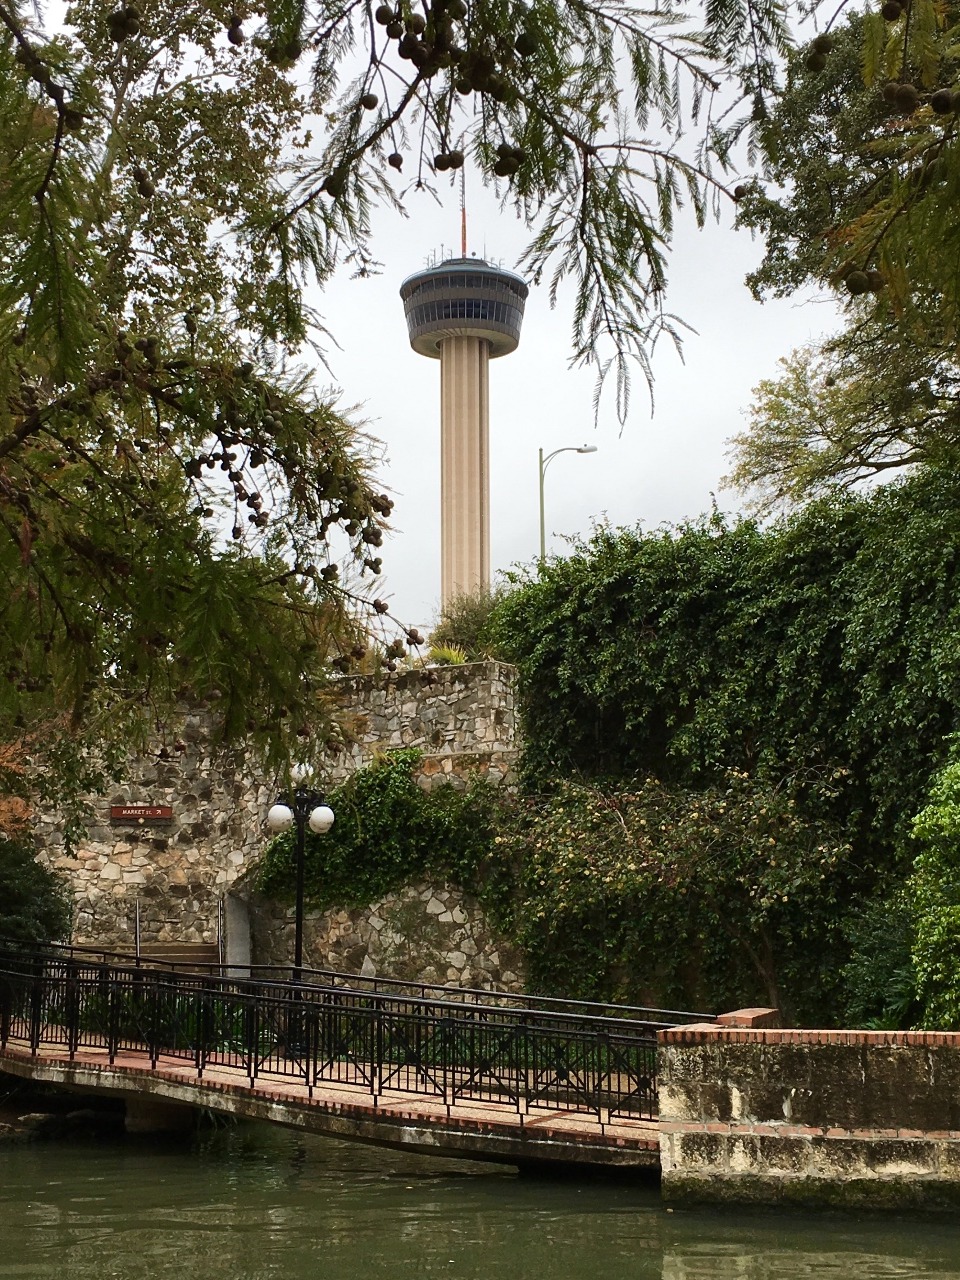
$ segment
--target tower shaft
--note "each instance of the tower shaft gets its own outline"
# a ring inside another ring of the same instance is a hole
[[[458,595],[490,590],[489,361],[514,351],[518,344],[528,286],[520,277],[478,259],[465,257],[445,261],[405,279],[400,289],[412,348],[420,354],[441,361],[441,603],[446,606]]]
[[[480,337],[446,337],[440,345],[441,371],[441,601],[444,606],[457,596],[490,588],[489,476],[489,343]]]

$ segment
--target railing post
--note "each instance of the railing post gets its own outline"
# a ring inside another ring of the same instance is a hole
[[[610,1119],[609,1106],[612,1096],[612,1079],[609,1068],[610,1056],[609,1034],[602,1028],[596,1033],[595,1042],[595,1065],[594,1088],[596,1096],[597,1119],[602,1133],[606,1131],[602,1115],[603,1105],[603,1080],[608,1077],[607,1098],[607,1123]]]
[[[203,1073],[209,1054],[209,1042],[213,1037],[215,1022],[211,1006],[211,992],[197,985],[194,989],[194,998],[196,1003],[195,1022],[196,1039],[195,1050],[195,1062],[198,1080],[202,1078]]]
[[[78,983],[77,963],[72,957],[68,957],[65,963],[66,974],[65,983],[64,1012],[66,1027],[68,1054],[71,1060],[75,1057],[80,1042],[80,1001]]]
[[[526,1115],[529,1110],[530,1036],[530,1028],[525,1018],[521,1018],[517,1025],[516,1044],[517,1048],[516,1061],[516,1077],[517,1081],[516,1098],[517,1111],[522,1129]]]
[[[375,996],[373,1005],[374,1013],[373,1060],[371,1064],[371,1087],[374,1108],[378,1105],[379,1093],[379,1086],[383,1073],[384,1036],[383,1031],[383,1009],[381,1001]]]
[[[120,988],[115,974],[109,978],[108,989],[107,1044],[109,1064],[113,1065],[119,1047],[120,1035]]]
[[[44,961],[35,961],[33,982],[31,988],[30,1027],[30,1047],[32,1055],[37,1055],[42,1038],[44,987]]]
[[[443,1097],[448,1120],[454,1098],[454,1083],[456,1066],[453,1060],[453,1048],[456,1039],[455,1032],[455,1024],[452,1018],[442,1016],[438,1019],[440,1035],[441,1076],[443,1083]]]
[[[318,1036],[319,1030],[316,1006],[312,1001],[302,1006],[301,1016],[303,1020],[303,1061],[308,1097],[312,1098],[314,1086]]]
[[[144,970],[144,998],[146,1011],[145,1024],[148,1029],[148,1050],[152,1069],[156,1069],[159,1057],[162,1034],[160,973],[156,970]]]
[[[246,1067],[251,1089],[255,1085],[258,1063],[259,1018],[259,1007],[256,996],[248,993],[245,998],[243,1023],[244,1027],[244,1049],[246,1057]]]
[[[0,975],[0,1048],[5,1048],[9,1038],[12,1018],[14,996],[13,995],[13,984],[11,976],[8,972]]]

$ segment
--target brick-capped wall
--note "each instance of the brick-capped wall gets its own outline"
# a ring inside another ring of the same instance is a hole
[[[960,1032],[810,1031],[698,1024],[660,1033],[659,1099],[663,1195],[667,1201],[765,1203],[943,1209],[960,1208]]]

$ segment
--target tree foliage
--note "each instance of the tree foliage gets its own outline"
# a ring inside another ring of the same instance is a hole
[[[738,224],[760,232],[765,242],[765,260],[747,279],[756,296],[784,296],[810,283],[832,287],[845,306],[847,324],[840,336],[791,356],[785,376],[759,384],[748,429],[734,440],[732,483],[758,495],[761,505],[789,505],[916,462],[955,457],[957,432],[956,390],[960,285],[955,248],[958,187],[957,62],[954,11],[925,0],[900,7],[896,0],[879,12],[839,14],[821,53],[815,43],[790,55],[786,86],[758,134],[761,160],[756,181],[743,184]]]
[[[68,939],[72,918],[72,901],[63,879],[41,865],[36,858],[36,851],[29,839],[0,836],[0,939],[16,944],[31,944]]]
[[[950,246],[957,189],[957,137],[952,89],[957,77],[956,18],[951,9],[923,0],[902,7],[897,19],[887,20],[878,12],[854,13],[841,6],[822,52],[815,46],[794,50],[789,60],[786,87],[759,133],[760,178],[772,182],[772,195],[761,180],[744,186],[740,222],[765,234],[766,259],[750,280],[756,293],[785,294],[809,279],[833,283],[848,300],[854,317],[870,313],[930,336],[935,330],[945,350],[956,345],[958,284],[955,256]],[[863,289],[853,273],[879,272]]]
[[[465,661],[478,661],[492,657],[492,644],[489,634],[490,620],[504,591],[500,588],[458,594],[443,604],[436,622],[429,636],[432,652],[451,647],[461,650]]]
[[[762,513],[791,507],[899,470],[923,464],[955,465],[960,449],[960,367],[939,348],[924,345],[899,327],[883,325],[874,319],[844,331],[822,345],[811,344],[780,361],[783,371],[777,378],[763,380],[755,389],[747,429],[731,440],[732,473],[725,482],[750,495],[755,508]]]
[[[836,817],[854,845],[854,862],[873,873],[894,860],[931,775],[946,757],[945,736],[955,731],[960,710],[957,586],[960,495],[954,473],[930,471],[872,494],[825,500],[763,530],[748,521],[728,526],[719,517],[651,534],[601,529],[564,560],[549,560],[536,579],[523,580],[497,611],[497,632],[503,656],[518,663],[528,774],[542,784],[559,776],[655,775],[664,781],[692,787],[713,782],[721,771],[735,767],[775,784],[793,778],[806,814]],[[829,802],[805,789],[812,780],[835,780],[838,792]]]
[[[522,266],[554,293],[567,278],[575,284],[574,356],[615,372],[621,409],[625,412],[626,362],[633,356],[647,372],[651,344],[677,327],[662,303],[676,210],[688,203],[699,222],[721,202],[731,145],[776,90],[776,65],[787,44],[783,10],[770,0],[728,0],[694,16],[674,7],[642,9],[578,0],[430,0],[422,5],[275,1],[260,10],[158,0],[110,11],[89,0],[71,6],[66,31],[52,41],[13,0],[5,0],[0,19],[8,34],[7,57],[19,60],[7,86],[15,137],[40,132],[30,165],[18,164],[23,180],[7,192],[32,258],[16,276],[33,282],[29,340],[45,331],[66,367],[86,310],[84,281],[50,269],[89,252],[94,222],[114,236],[119,266],[132,245],[129,232],[111,223],[118,199],[131,202],[149,226],[174,213],[188,234],[155,237],[160,256],[137,271],[168,294],[185,291],[204,273],[197,260],[213,229],[236,233],[214,249],[215,266],[244,323],[268,337],[305,337],[302,282],[327,279],[338,262],[349,259],[361,274],[375,268],[369,217],[374,202],[401,203],[414,189],[439,187],[469,160],[529,225],[532,235]],[[101,129],[120,109],[130,124],[104,144]],[[728,82],[722,121],[716,102],[721,80]],[[231,289],[229,268],[240,262],[239,286]],[[103,183],[104,157],[118,182]]]
[[[277,281],[271,256],[241,232],[281,200],[289,158],[303,138],[304,96],[283,71],[253,48],[238,50],[224,41],[222,16],[204,7],[157,3],[149,12],[149,36],[118,35],[103,5],[79,0],[64,31],[50,37],[9,4],[0,6],[0,557],[4,601],[0,607],[0,735],[42,758],[53,739],[72,730],[105,747],[107,768],[116,743],[158,732],[165,752],[169,709],[184,700],[217,702],[224,734],[248,739],[277,763],[322,752],[330,719],[321,691],[331,660],[343,668],[364,654],[367,626],[361,605],[381,568],[377,551],[391,503],[373,484],[374,447],[293,359],[308,334],[311,319],[298,291]]]

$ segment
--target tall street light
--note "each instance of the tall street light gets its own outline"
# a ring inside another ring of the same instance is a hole
[[[563,447],[555,450],[545,456],[542,446],[539,450],[539,505],[540,527],[540,559],[541,563],[545,561],[546,555],[545,525],[544,480],[546,468],[550,461],[559,454],[565,452],[575,452],[579,454],[589,454],[597,451],[597,446],[585,445],[578,447]]]
[[[305,784],[309,772],[299,765],[292,772],[294,787],[293,793],[282,793],[267,813],[266,820],[268,828],[277,835],[296,825],[295,859],[296,863],[295,939],[294,950],[294,980],[298,985],[302,979],[305,864],[305,839],[307,826],[316,834],[325,834],[330,830],[335,820],[334,812],[324,802],[323,794]]]

